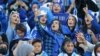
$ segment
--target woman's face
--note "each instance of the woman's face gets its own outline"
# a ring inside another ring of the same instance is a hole
[[[61,10],[61,8],[59,4],[54,4],[53,7],[53,12],[55,13],[59,13]]]
[[[59,30],[59,21],[55,20],[54,22],[53,20],[52,26],[51,24],[52,30],[57,31]]]
[[[70,27],[74,27],[75,25],[75,18],[72,16],[70,16],[68,20],[68,26]]]
[[[33,12],[38,9],[38,5],[37,4],[33,4],[32,6],[32,10]]]
[[[100,47],[98,47],[96,51],[97,56],[100,56]]]
[[[33,45],[34,47],[34,53],[40,53],[42,49],[42,44],[38,42],[37,42]]]
[[[47,19],[46,15],[44,15],[40,17],[40,23],[42,24],[46,24]]]
[[[64,47],[64,49],[65,49],[67,53],[72,53],[74,48],[74,46],[72,42],[67,42]]]
[[[85,21],[86,25],[92,24],[91,23],[91,21],[85,17]]]
[[[19,14],[15,13],[16,14],[12,14],[11,17],[11,23],[16,24],[20,23],[20,19]]]

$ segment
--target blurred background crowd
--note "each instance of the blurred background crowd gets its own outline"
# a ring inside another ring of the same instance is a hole
[[[100,17],[100,0],[0,0],[0,56],[100,56]]]

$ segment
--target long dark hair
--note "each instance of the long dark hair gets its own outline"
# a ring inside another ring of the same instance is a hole
[[[57,19],[55,19],[51,22],[50,27],[52,25],[54,21],[58,21],[59,23],[59,29],[58,29],[60,33],[62,33],[61,24],[59,20]]]
[[[85,19],[83,19],[83,25],[81,30],[85,33],[87,33],[87,29],[88,29]]]
[[[84,18],[83,24],[81,29],[85,35],[87,33],[87,29],[90,29],[95,33],[96,31],[93,27],[92,29],[92,25],[90,28],[88,28],[85,20]]]
[[[61,49],[63,53],[67,53],[65,49],[64,48],[65,44],[68,42],[72,42],[73,43],[71,39],[67,37],[68,38],[65,38],[62,44]]]
[[[76,17],[73,15],[69,15],[69,16],[66,22],[67,22],[67,25],[69,28],[68,23],[69,17],[73,17],[75,20],[75,24],[72,30],[70,31],[74,31],[75,27],[77,23]]]

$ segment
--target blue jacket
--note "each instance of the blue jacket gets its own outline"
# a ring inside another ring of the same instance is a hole
[[[20,15],[21,22],[25,22],[27,19],[26,20],[27,16],[26,13],[27,13],[25,9],[23,8],[19,8],[19,11],[18,11]]]
[[[61,51],[61,49],[60,49],[65,38],[63,34],[59,32],[50,31],[53,32],[51,34],[53,37],[55,41],[54,42],[54,46],[53,50],[54,48],[53,52],[54,50],[53,56],[58,56],[58,55]]]
[[[90,34],[86,33],[87,34],[83,34],[85,35],[85,39],[91,43],[92,43],[92,36],[91,38]]]
[[[37,22],[34,21],[34,12],[30,11],[28,17],[29,15],[28,19],[28,23],[31,29],[32,30],[35,26]]]
[[[65,36],[70,37],[70,38],[74,43],[76,41],[76,37],[75,37],[77,32],[79,32],[78,20],[76,16],[72,15],[73,16],[75,17],[75,25],[73,29],[71,31],[68,25],[68,21],[70,14],[66,20],[67,23],[66,24],[61,26],[62,28],[61,27],[62,31],[62,32]]]
[[[8,22],[4,11],[0,11],[0,17],[1,29],[2,32],[6,32],[7,28],[7,22]]]
[[[100,32],[100,26],[94,19],[92,22],[92,28],[94,28],[99,34]]]
[[[60,50],[60,48],[64,39],[64,35],[63,35],[60,33],[54,32],[48,29],[48,27],[45,27],[44,30],[41,26],[38,26],[34,27],[33,31],[32,29],[31,36],[34,38],[32,39],[37,38],[38,38],[42,40],[43,42],[43,50],[46,51],[49,56],[51,55],[52,56],[57,56],[59,54]],[[39,28],[38,29],[38,27],[39,27]]]
[[[0,0],[0,6],[3,6],[4,10],[6,8],[6,4],[8,0]]]
[[[75,27],[73,32],[71,32],[71,30],[65,25],[60,26],[62,27],[62,33],[67,36],[72,38],[70,38],[73,42],[77,40],[76,39],[75,35],[78,31],[78,26]]]
[[[42,51],[42,53],[35,56],[48,56],[46,52],[44,51]]]
[[[41,40],[43,35],[41,34],[46,34],[44,32],[44,30],[45,32],[48,28],[47,26],[44,26],[44,29],[40,24],[36,24],[38,25],[34,25],[36,26],[32,29],[31,34],[30,34],[33,39],[36,38],[41,38]],[[45,29],[46,29],[46,30],[45,30]]]
[[[86,51],[85,50],[84,56],[92,56],[92,52]]]
[[[48,29],[45,25],[45,28],[43,29],[44,28],[40,26],[42,25],[37,25],[32,29],[31,33],[31,37],[34,39],[41,39],[43,42],[43,49],[49,56],[53,56],[53,52],[54,54],[53,50],[55,49],[53,49],[55,45],[54,44],[54,39],[51,35],[47,33]]]

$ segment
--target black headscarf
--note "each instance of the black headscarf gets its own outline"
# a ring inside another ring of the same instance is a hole
[[[65,38],[62,44],[62,45],[61,49],[63,53],[67,53],[68,55],[69,56],[73,55],[71,54],[73,53],[68,53],[64,48],[65,44],[68,42],[72,42],[71,39],[67,38]]]

